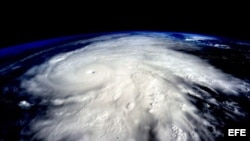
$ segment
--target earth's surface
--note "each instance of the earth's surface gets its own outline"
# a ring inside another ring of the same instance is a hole
[[[245,139],[248,135],[250,115],[250,43],[217,37],[193,34],[166,32],[129,32],[125,33],[110,33],[94,35],[82,35],[55,39],[31,43],[7,48],[0,50],[0,112],[0,141],[26,140],[65,141],[175,141],[224,140],[228,139],[228,128],[247,129],[247,136],[240,139]]]

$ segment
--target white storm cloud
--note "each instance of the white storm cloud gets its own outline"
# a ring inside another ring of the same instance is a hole
[[[191,45],[164,38],[149,37],[142,35],[128,35],[113,39],[102,40],[88,45],[83,48],[54,56],[48,61],[31,69],[26,75],[32,74],[34,77],[23,80],[21,85],[28,92],[36,96],[40,96],[44,98],[49,97],[52,105],[48,110],[48,118],[44,119],[36,118],[32,124],[32,131],[36,132],[34,138],[49,141],[69,140],[94,141],[146,141],[153,136],[160,141],[173,141],[177,140],[181,141],[190,140],[194,141],[199,140],[204,137],[210,140],[214,140],[213,134],[221,134],[220,131],[214,130],[215,133],[210,133],[206,127],[208,126],[213,127],[211,123],[197,114],[198,110],[188,99],[187,93],[202,98],[197,91],[194,91],[191,86],[197,84],[210,88],[213,90],[217,89],[225,93],[237,95],[239,91],[244,90],[246,86],[238,79],[224,73],[197,57],[181,52],[173,50],[174,47],[186,49],[184,48]],[[219,103],[214,99],[208,99],[207,101],[214,104]],[[208,115],[213,119],[216,115]]]

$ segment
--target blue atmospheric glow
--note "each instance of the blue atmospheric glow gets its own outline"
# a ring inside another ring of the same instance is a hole
[[[69,41],[77,39],[84,36],[85,35],[77,35],[73,36],[70,36],[55,38],[44,40],[32,42],[19,45],[12,46],[5,48],[1,49],[0,52],[0,58],[8,56],[15,55],[22,53],[28,50],[34,49],[38,49],[46,46],[52,45],[57,43]]]

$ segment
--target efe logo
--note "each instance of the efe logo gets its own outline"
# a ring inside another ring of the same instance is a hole
[[[246,129],[228,129],[228,136],[246,136]]]

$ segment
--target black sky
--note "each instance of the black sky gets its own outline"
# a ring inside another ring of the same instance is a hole
[[[159,8],[144,8],[143,10],[135,9],[131,9],[127,7],[121,9],[117,8],[113,9],[105,8],[100,9],[96,8],[94,10],[86,6],[78,8],[71,7],[55,8],[53,6],[49,8],[41,7],[25,7],[13,8],[1,12],[0,35],[0,47],[5,47],[33,41],[46,39],[61,36],[88,33],[124,31],[139,30],[160,31],[171,31],[199,33],[223,36],[244,40],[250,40],[250,31],[248,17],[249,10],[242,8],[240,10],[236,10],[231,7],[224,9],[219,6],[206,8],[200,7],[190,7],[185,9],[164,7]]]

